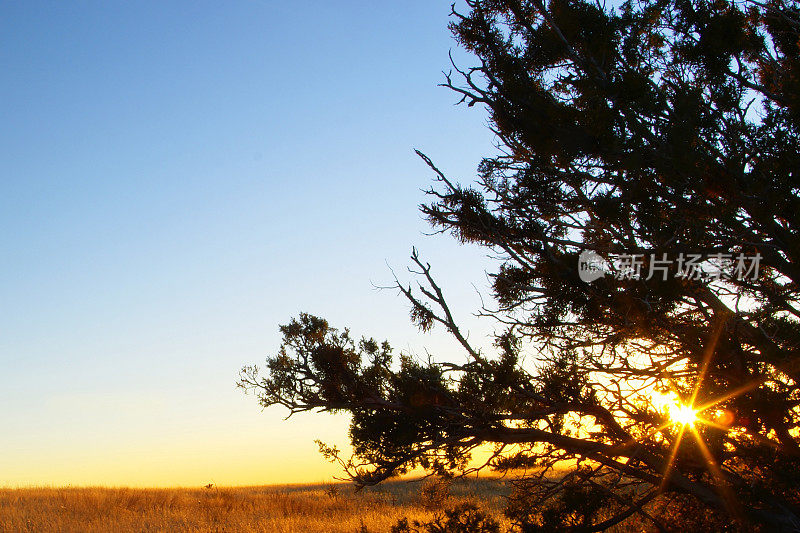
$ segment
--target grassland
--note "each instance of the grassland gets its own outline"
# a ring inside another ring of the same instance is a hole
[[[356,493],[347,484],[151,489],[119,488],[42,488],[0,489],[0,532],[175,532],[356,533],[364,526],[371,532],[385,532],[401,517],[429,519],[438,508],[468,501],[475,503],[498,519],[502,518],[503,496],[508,490],[502,481],[492,480],[455,481],[447,493],[429,481],[396,481]]]

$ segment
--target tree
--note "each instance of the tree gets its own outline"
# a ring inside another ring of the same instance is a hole
[[[411,319],[424,331],[440,325],[456,338],[470,359],[463,365],[448,360],[415,361],[369,339],[358,342],[317,317],[302,315],[283,328],[284,342],[278,355],[268,359],[266,376],[253,367],[244,368],[239,385],[257,392],[262,405],[350,413],[354,457],[344,460],[335,448],[322,447],[359,485],[374,484],[417,465],[446,476],[470,470],[469,453],[482,444],[494,446],[491,468],[519,472],[526,487],[513,501],[508,514],[526,531],[548,528],[599,530],[636,515],[658,529],[669,527],[656,511],[676,504],[689,506],[707,521],[743,529],[800,530],[800,305],[800,179],[800,3],[789,0],[645,0],[609,7],[597,0],[468,0],[462,12],[454,8],[451,28],[457,41],[478,59],[472,68],[453,67],[443,84],[459,94],[462,102],[486,108],[500,151],[479,164],[477,183],[460,186],[420,153],[434,174],[431,203],[421,208],[436,229],[486,249],[500,258],[492,279],[493,304],[479,313],[502,326],[491,351],[474,348],[458,326],[429,265],[413,253],[419,286],[396,285],[411,303]],[[572,465],[559,480],[551,472],[560,465]]]

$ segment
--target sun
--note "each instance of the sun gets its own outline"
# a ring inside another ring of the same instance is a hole
[[[693,426],[697,419],[697,410],[681,402],[680,398],[672,391],[666,394],[654,390],[651,394],[652,404],[660,411],[665,412],[671,421],[680,426]]]
[[[697,413],[694,409],[687,405],[679,404],[675,404],[669,408],[668,413],[672,420],[681,425],[693,425],[697,419]]]

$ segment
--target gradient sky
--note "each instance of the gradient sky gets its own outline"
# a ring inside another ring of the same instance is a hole
[[[469,315],[480,305],[475,290],[486,286],[482,251],[459,246],[450,237],[422,235],[429,229],[417,210],[432,175],[412,151],[419,147],[457,180],[470,181],[480,157],[493,149],[484,110],[453,105],[458,97],[438,85],[455,44],[446,28],[450,2],[317,1],[165,2],[0,2],[0,297],[0,486],[39,484],[169,485],[242,484],[322,481],[337,471],[318,456],[313,438],[346,444],[346,418],[307,414],[285,422],[280,407],[262,412],[255,399],[234,388],[240,366],[261,361],[279,346],[277,326],[303,310],[318,314],[354,332],[388,339],[403,351],[462,357],[440,331],[423,337],[408,323],[406,303],[394,293],[373,288],[391,281],[390,265],[403,275],[413,245],[430,261],[461,317],[473,328],[481,329]]]

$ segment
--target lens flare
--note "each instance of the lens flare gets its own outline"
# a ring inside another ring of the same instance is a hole
[[[736,418],[734,413],[731,410],[723,409],[717,412],[715,421],[722,426],[727,427],[731,426],[734,422]]]

